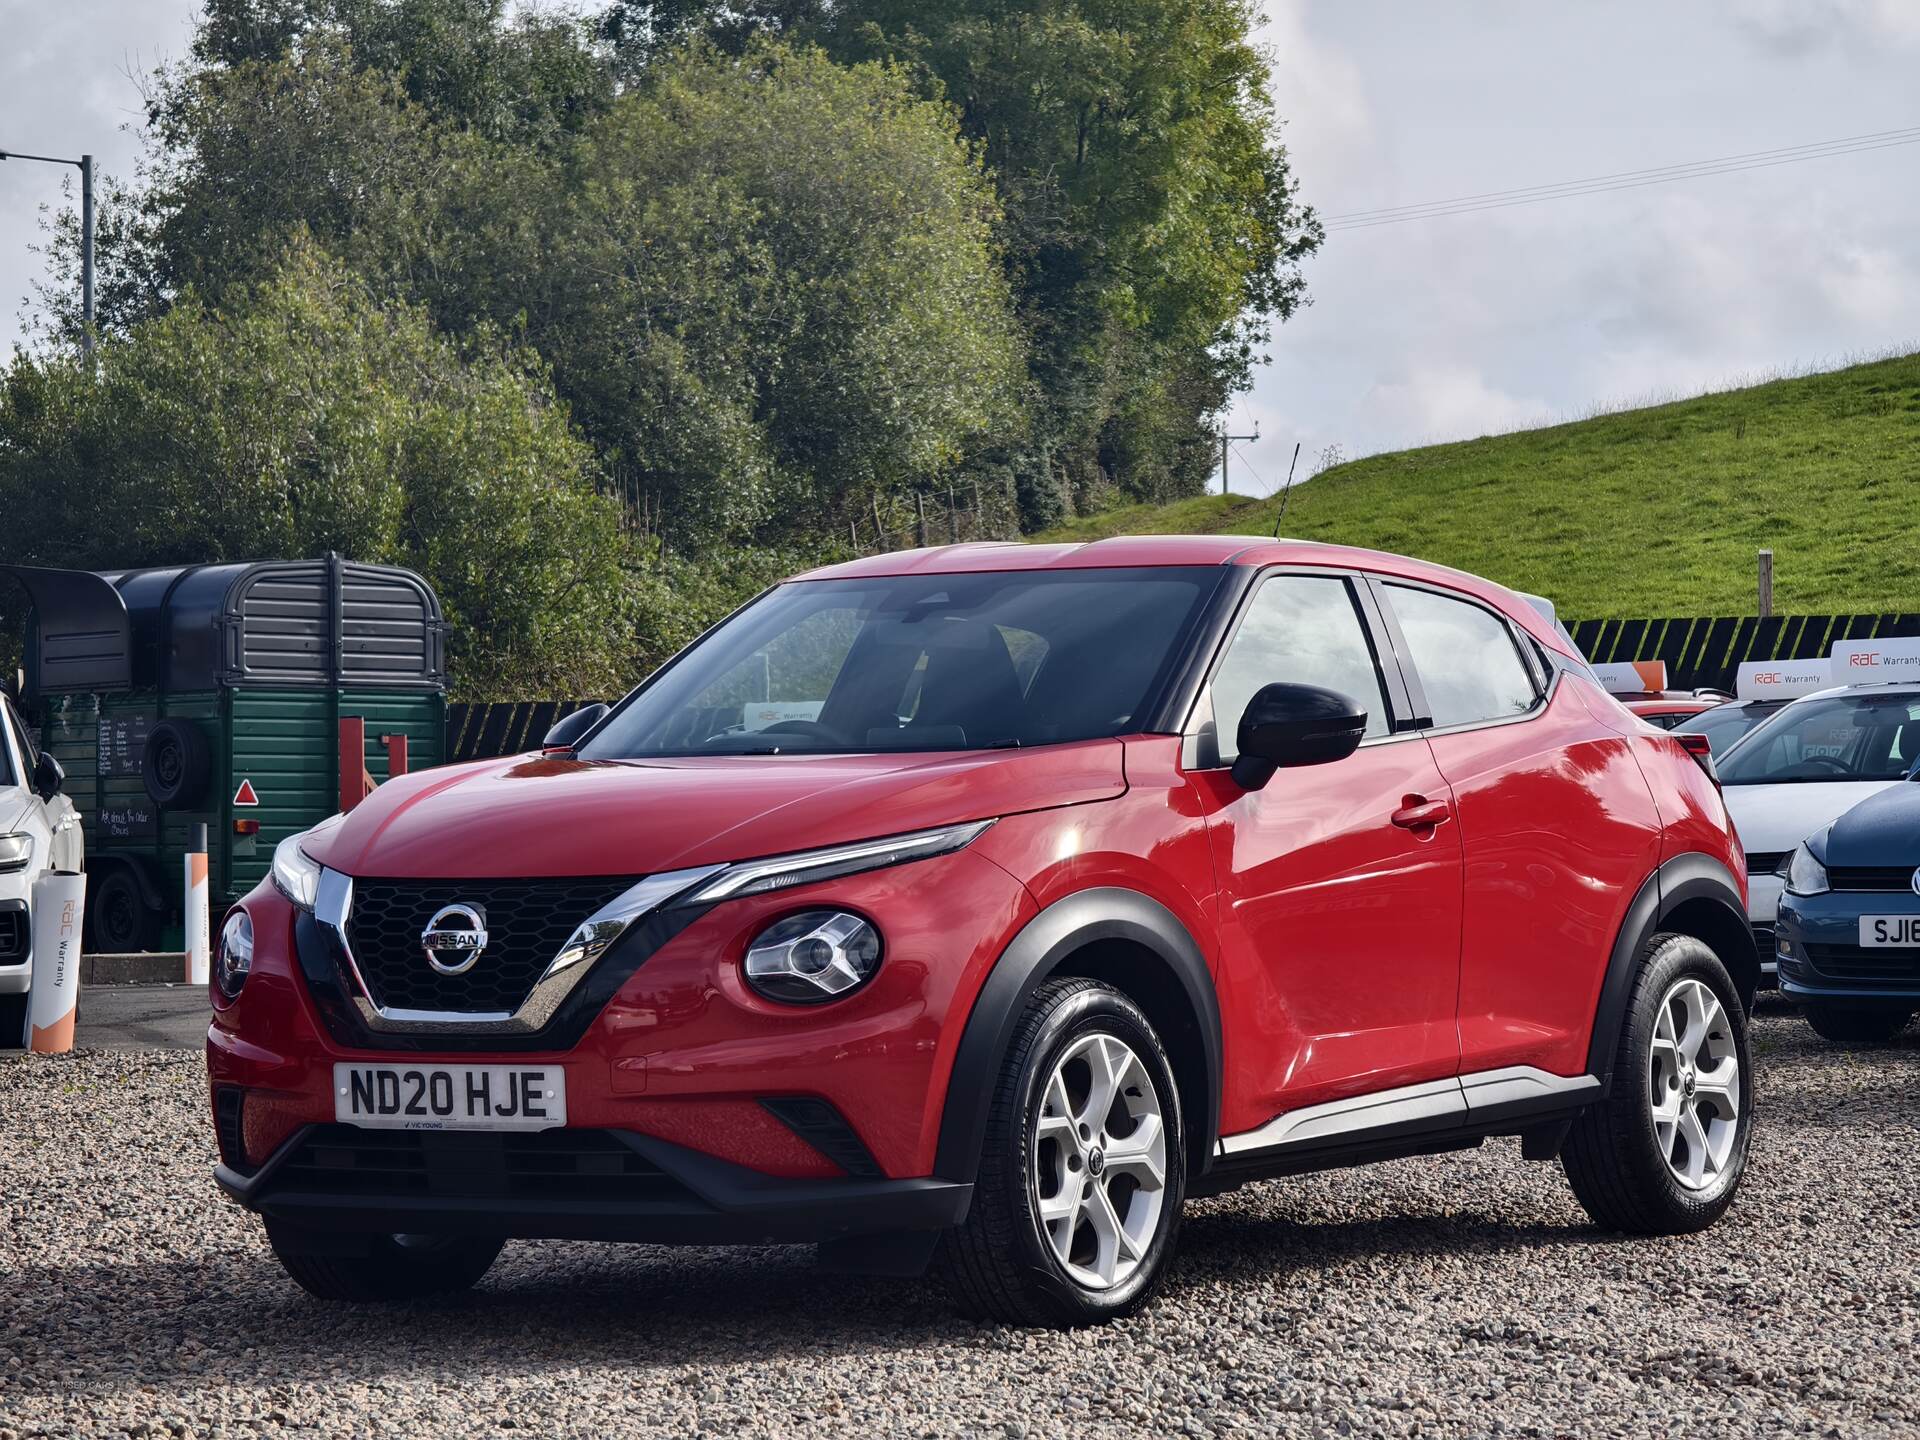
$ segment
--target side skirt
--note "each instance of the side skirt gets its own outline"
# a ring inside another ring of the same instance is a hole
[[[1603,1085],[1594,1075],[1561,1076],[1523,1065],[1428,1082],[1285,1112],[1257,1129],[1221,1138],[1207,1194],[1252,1180],[1469,1148],[1491,1135],[1527,1136],[1530,1152],[1553,1156],[1566,1119],[1602,1097]]]

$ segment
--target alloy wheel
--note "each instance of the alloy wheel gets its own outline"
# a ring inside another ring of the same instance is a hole
[[[1648,1085],[1656,1143],[1673,1178],[1689,1190],[1706,1190],[1718,1181],[1733,1158],[1740,1125],[1740,1068],[1731,1025],[1719,998],[1702,982],[1691,977],[1678,980],[1667,991],[1657,1011],[1650,1053]]]
[[[1125,1042],[1110,1034],[1094,1032],[1075,1041],[1058,1060],[1045,1086],[1034,1131],[1030,1174],[1035,1212],[1045,1237],[1066,1274],[1085,1289],[1106,1290],[1125,1282],[1146,1258],[1160,1223],[1165,1201],[1167,1142],[1161,1099],[1146,1066]]]

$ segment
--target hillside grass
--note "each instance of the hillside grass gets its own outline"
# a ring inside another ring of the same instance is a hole
[[[1336,467],[1294,488],[1283,531],[1289,536],[1379,548],[1443,562],[1553,599],[1563,617],[1592,618],[1752,614],[1757,550],[1775,551],[1775,610],[1784,613],[1920,612],[1920,354],[1539,429],[1375,456]],[[1131,533],[1272,534],[1279,500],[1210,496],[1081,517],[1035,540],[1080,540]]]

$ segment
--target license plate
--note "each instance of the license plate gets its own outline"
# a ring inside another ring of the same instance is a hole
[[[1859,945],[1864,948],[1920,948],[1920,915],[1901,915],[1897,916],[1862,916],[1859,920]]]
[[[557,1066],[398,1066],[339,1063],[334,1068],[336,1121],[365,1128],[444,1130],[541,1130],[566,1124],[565,1073]]]

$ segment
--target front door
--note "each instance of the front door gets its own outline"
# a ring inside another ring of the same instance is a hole
[[[1279,572],[1260,581],[1210,687],[1216,755],[1203,754],[1196,781],[1212,808],[1210,828],[1221,886],[1223,1020],[1227,1074],[1223,1088],[1223,1135],[1253,1131],[1287,1112],[1453,1077],[1458,1064],[1456,1017],[1463,862],[1459,826],[1451,820],[1449,791],[1421,734],[1398,729],[1390,696],[1400,693],[1395,662],[1374,643],[1354,581],[1336,573]],[[1276,681],[1315,684],[1351,696],[1368,711],[1367,738],[1352,756],[1326,765],[1280,770],[1261,791],[1241,791],[1221,768],[1234,759],[1238,717],[1259,687]]]

